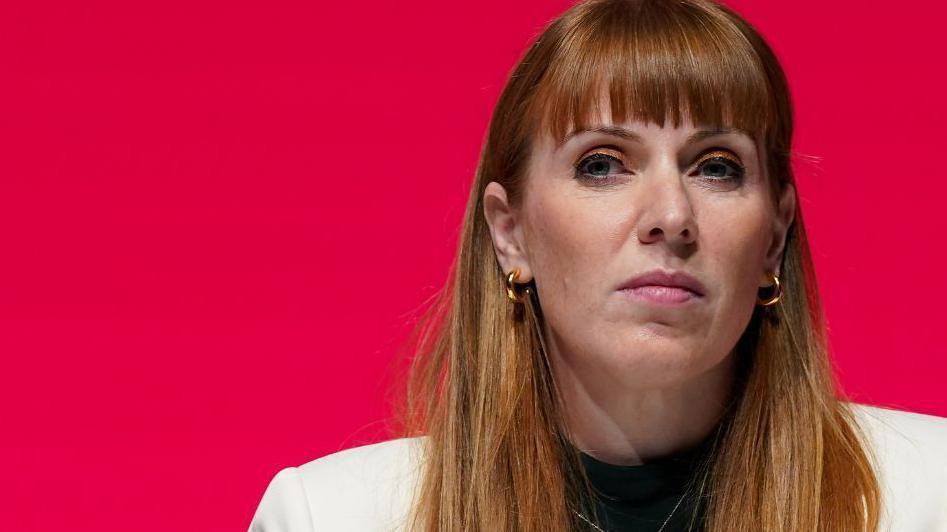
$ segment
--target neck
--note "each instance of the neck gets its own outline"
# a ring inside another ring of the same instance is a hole
[[[572,442],[578,449],[603,462],[619,465],[639,465],[692,449],[706,439],[720,422],[732,393],[734,378],[734,356],[732,352],[714,367],[683,380],[658,387],[647,387],[626,383],[604,375],[603,370],[572,365],[554,349],[550,349],[553,369],[565,411],[564,416]]]

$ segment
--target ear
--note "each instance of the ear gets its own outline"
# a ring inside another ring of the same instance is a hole
[[[794,184],[786,183],[781,191],[777,209],[777,215],[774,220],[771,245],[766,254],[764,264],[764,277],[767,277],[764,287],[770,286],[770,279],[768,279],[768,272],[774,272],[778,275],[784,252],[785,244],[789,229],[794,220],[796,203],[796,194]]]
[[[509,203],[505,189],[498,182],[489,182],[483,191],[483,213],[490,230],[494,248],[499,263],[505,275],[515,268],[520,268],[519,283],[525,283],[532,279],[532,273],[524,244],[522,226]]]

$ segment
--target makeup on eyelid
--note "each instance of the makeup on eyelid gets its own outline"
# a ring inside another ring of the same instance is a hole
[[[716,149],[702,155],[696,162],[697,165],[704,163],[708,160],[720,157],[727,159],[737,165],[742,170],[746,170],[739,158],[734,156],[731,151]]]

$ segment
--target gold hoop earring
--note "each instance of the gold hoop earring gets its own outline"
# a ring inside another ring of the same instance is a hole
[[[771,297],[765,300],[757,299],[757,303],[762,306],[769,306],[773,305],[778,302],[781,296],[782,291],[778,276],[774,272],[769,274],[773,282],[774,293]]]
[[[516,291],[515,282],[519,277],[520,273],[520,268],[515,268],[506,275],[506,287],[507,295],[511,302],[516,303],[520,303],[524,302],[523,296]]]

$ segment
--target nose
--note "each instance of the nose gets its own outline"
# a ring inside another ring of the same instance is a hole
[[[691,201],[677,168],[667,168],[656,172],[642,182],[646,189],[640,198],[642,206],[637,228],[639,241],[646,244],[657,242],[664,239],[670,247],[683,247],[696,241],[698,234],[698,230]]]

